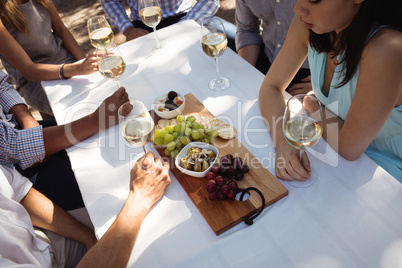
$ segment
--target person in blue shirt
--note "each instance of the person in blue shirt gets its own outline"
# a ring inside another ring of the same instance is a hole
[[[81,195],[65,149],[117,123],[117,107],[128,101],[128,95],[123,87],[121,88],[103,102],[97,110],[87,116],[65,125],[56,126],[55,123],[49,124],[50,119],[40,123],[48,127],[43,127],[32,115],[24,101],[14,87],[6,83],[7,75],[0,70],[0,164],[13,165],[25,176],[34,180],[34,188],[45,194],[53,201],[65,210],[72,210],[83,206]],[[58,174],[56,178],[53,174]]]
[[[194,5],[192,0],[160,0],[159,2],[162,12],[162,20],[156,28],[159,29],[173,24],[181,20],[194,20],[200,24],[205,19],[213,16],[219,8],[219,0],[198,0]],[[138,0],[128,0],[128,4],[131,12],[130,17],[126,13],[122,0],[101,0],[102,7],[109,18],[112,25],[114,26],[122,33],[126,36],[126,41],[128,41],[147,34],[153,30],[142,23],[139,15],[138,4]]]
[[[275,170],[277,177],[286,180],[304,180],[310,177],[310,165],[306,153],[299,160],[299,152],[286,143],[282,130],[282,117],[285,107],[283,92],[307,56],[309,61],[312,85],[315,95],[326,107],[325,111],[328,122],[323,125],[323,137],[340,156],[352,161],[365,153],[398,180],[402,183],[402,13],[402,2],[395,0],[298,0],[294,10],[296,14],[289,29],[285,43],[266,76],[260,90],[260,107],[262,115],[266,118],[276,149],[276,163]]]

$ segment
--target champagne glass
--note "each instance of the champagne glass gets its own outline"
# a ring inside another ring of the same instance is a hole
[[[113,43],[114,39],[114,35],[110,25],[104,16],[100,15],[101,16],[96,16],[91,18],[87,21],[87,25],[89,37],[91,44],[96,48],[106,48]]]
[[[109,79],[113,79],[117,82],[118,88],[120,88],[119,77],[124,73],[126,66],[120,51],[116,45],[113,43],[106,48],[97,48],[96,52],[96,56],[98,60],[99,64],[98,63],[98,68],[100,72],[104,77]]]
[[[220,76],[219,70],[218,59],[225,51],[228,43],[226,34],[222,21],[215,17],[206,19],[202,22],[201,29],[201,45],[204,52],[207,55],[214,58],[216,66],[217,77],[209,82],[209,89],[216,91],[222,91],[230,86],[230,82],[227,78]]]
[[[154,127],[154,122],[144,104],[140,101],[130,98],[129,101],[120,106],[118,112],[119,122],[121,133],[127,143],[132,146],[137,147],[142,146],[144,152],[146,155],[145,145],[149,140],[152,131]]]
[[[310,148],[318,142],[322,135],[322,129],[323,113],[321,104],[317,98],[312,95],[300,94],[292,97],[288,100],[284,114],[283,123],[283,130],[284,136],[288,143],[293,147],[300,150],[300,160],[304,150]],[[307,187],[313,184],[317,178],[316,172],[312,169],[310,173],[311,177],[307,180],[303,181],[299,180],[287,181],[292,185],[296,187]]]
[[[165,45],[160,43],[157,34],[156,30],[156,26],[160,23],[162,15],[160,6],[158,1],[156,0],[139,0],[138,5],[139,15],[143,23],[149,27],[153,28],[154,35],[156,40],[156,45],[152,50],[153,54],[158,53],[162,53],[166,52],[166,47]]]

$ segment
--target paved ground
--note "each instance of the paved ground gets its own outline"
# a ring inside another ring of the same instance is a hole
[[[86,22],[88,18],[99,14],[105,14],[99,0],[53,0],[59,12],[62,19],[82,47],[87,53],[92,47],[88,38],[88,34],[86,26]],[[228,21],[234,23],[235,0],[220,0],[220,6],[221,6],[216,15],[223,18]],[[115,41],[119,44],[125,41],[124,36],[115,29],[116,36]]]

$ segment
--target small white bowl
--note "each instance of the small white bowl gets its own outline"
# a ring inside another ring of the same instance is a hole
[[[216,162],[219,156],[219,152],[217,148],[214,146],[206,143],[200,142],[192,142],[188,144],[179,152],[179,153],[176,158],[175,163],[176,166],[181,172],[191,176],[200,178],[205,177],[212,167]],[[199,147],[203,149],[209,149],[215,152],[216,154],[215,160],[211,162],[209,168],[203,172],[199,172],[188,170],[180,166],[180,162],[182,158],[184,158],[187,154],[187,152],[190,147]]]
[[[157,115],[162,118],[165,119],[170,119],[175,118],[179,115],[182,115],[185,105],[185,97],[180,93],[176,91],[177,95],[183,100],[183,102],[179,107],[174,110],[168,111],[159,111],[158,108],[160,104],[161,106],[161,100],[168,94],[165,94],[161,95],[156,98],[155,99],[152,104],[152,107]]]

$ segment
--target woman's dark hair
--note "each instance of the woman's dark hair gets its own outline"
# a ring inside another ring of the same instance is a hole
[[[317,34],[310,30],[310,35],[309,40],[311,47],[319,52],[333,52],[335,56],[343,51],[345,52],[344,57],[338,64],[345,64],[346,68],[345,75],[342,80],[336,87],[340,87],[346,84],[353,76],[356,72],[359,64],[364,47],[373,28],[378,25],[388,25],[401,30],[402,28],[402,0],[365,0],[361,5],[360,9],[350,25],[336,36],[336,32],[332,32],[323,34]]]

